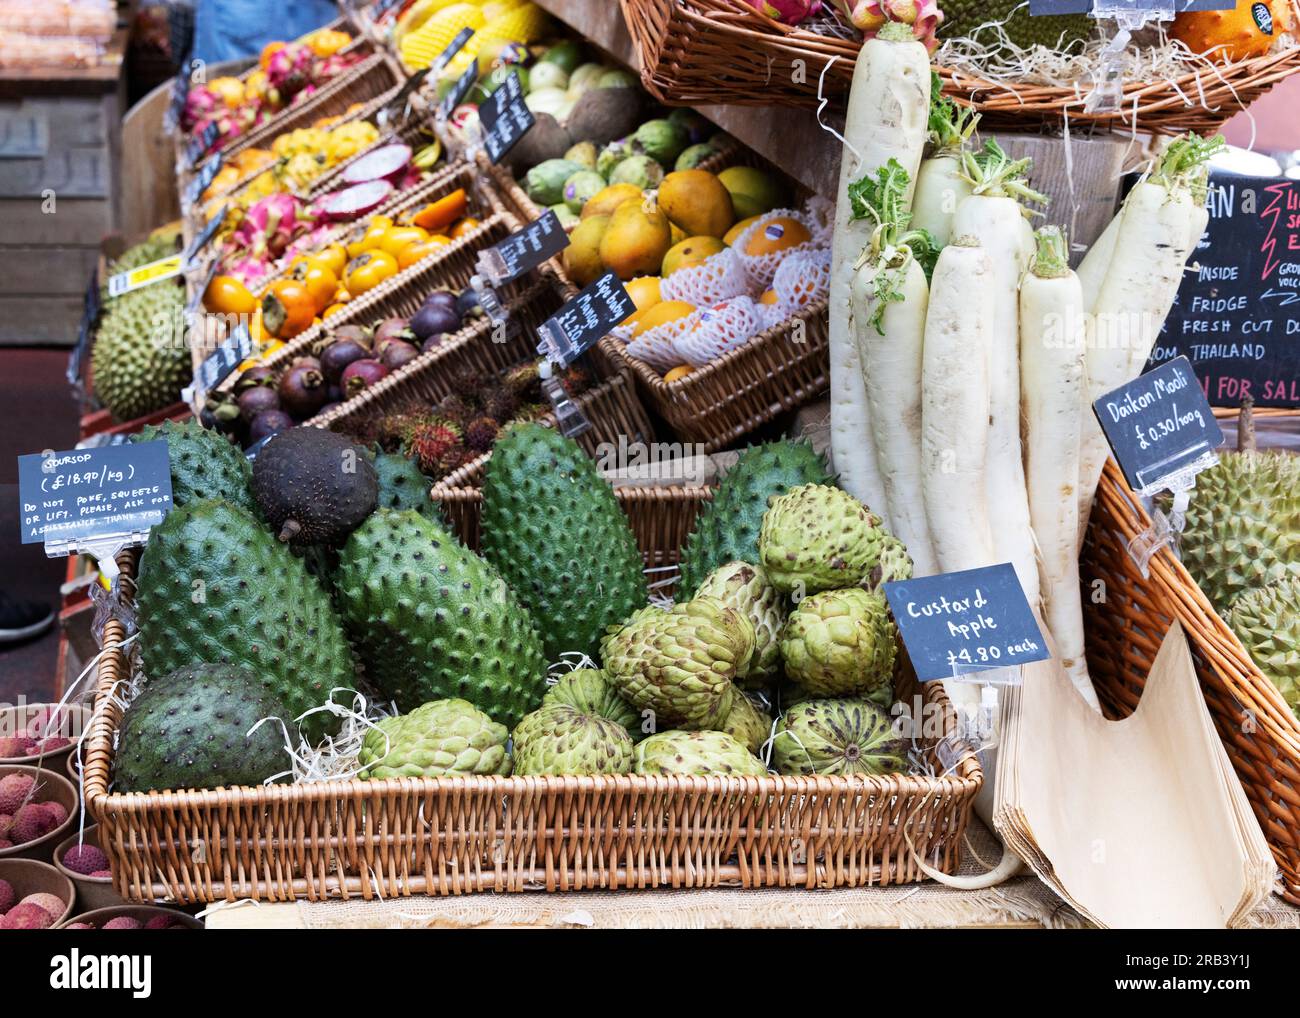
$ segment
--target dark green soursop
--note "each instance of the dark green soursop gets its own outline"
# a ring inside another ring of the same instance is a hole
[[[171,280],[135,290],[110,300],[100,321],[92,351],[92,370],[94,393],[116,420],[123,421],[150,414],[180,400],[180,391],[191,380],[191,352],[184,339],[183,320],[184,289]]]
[[[343,436],[320,428],[300,426],[278,434],[258,453],[252,472],[252,489],[257,502],[280,539],[298,546],[322,544],[331,545],[339,543],[375,509],[379,492],[376,470],[364,450]]]
[[[770,496],[784,494],[792,488],[804,484],[832,484],[834,480],[823,457],[806,442],[780,441],[745,449],[721,481],[711,502],[703,508],[682,552],[681,577],[677,590],[678,600],[691,598],[705,578],[722,564],[735,561],[758,563],[758,536]]]
[[[149,682],[143,692],[130,703],[121,720],[115,763],[115,788],[124,792],[176,789],[197,789],[257,785],[274,776],[285,774],[291,766],[281,725],[268,721],[249,736],[248,732],[263,718],[278,718],[292,729],[292,714],[246,669],[229,665],[199,664],[184,667]]]
[[[353,658],[341,623],[324,591],[308,574],[302,562],[249,513],[224,501],[208,500],[174,509],[152,532],[141,559],[137,605],[144,669],[150,677],[202,662],[242,665],[259,678],[266,692],[285,704],[293,717],[327,702],[333,688],[351,689],[355,682]],[[306,719],[302,732],[314,741],[338,728],[338,719],[321,712]]]
[[[609,483],[599,476],[593,461],[574,441],[538,424],[522,424],[509,427],[497,442],[487,466],[483,490],[481,554],[498,569],[531,612],[541,634],[546,655],[553,661],[566,651],[596,656],[606,626],[620,621],[647,603],[648,596],[641,557],[625,514],[621,510]]]
[[[545,690],[545,659],[532,618],[500,576],[488,563],[463,547],[441,527],[414,512],[379,509],[351,535],[342,550],[335,578],[337,603],[365,663],[367,678],[402,711],[410,711],[429,700],[465,698],[496,721],[511,727],[538,705]]]
[[[200,425],[197,421],[191,420],[181,423],[166,421],[160,426],[146,425],[131,441],[137,443],[161,440],[167,441],[171,472],[173,500],[176,508],[207,499],[222,499],[255,515],[258,511],[250,490],[251,469],[247,459],[237,447],[221,435]]]
[[[435,506],[430,497],[431,481],[419,468],[412,459],[397,453],[376,452],[373,463],[378,479],[378,507],[396,510],[414,510],[431,520],[438,521]]]

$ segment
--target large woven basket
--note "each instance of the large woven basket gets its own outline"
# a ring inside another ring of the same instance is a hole
[[[1113,460],[1106,467],[1093,510],[1082,564],[1086,594],[1103,593],[1102,598],[1084,597],[1090,611],[1088,668],[1107,716],[1124,718],[1136,708],[1152,661],[1171,622],[1180,621],[1191,646],[1205,698],[1220,735],[1281,870],[1284,898],[1300,905],[1300,726],[1277,689],[1265,678],[1176,556],[1166,547],[1150,560],[1150,578],[1143,578],[1127,550],[1130,541],[1151,525],[1151,520],[1127,486]]]
[[[121,717],[119,689],[131,666],[118,647],[128,633],[115,617],[103,627],[104,653],[97,674],[97,706],[85,756],[85,795],[120,894],[134,902],[163,898],[189,903],[246,898],[267,901],[503,891],[736,886],[826,887],[900,884],[924,879],[907,845],[940,870],[952,872],[960,862],[964,832],[983,777],[976,756],[965,750],[949,776],[766,778],[645,776],[408,778],[365,782],[353,780],[212,790],[116,794],[111,791],[115,732]],[[687,530],[703,499],[703,492],[679,489],[645,496],[620,495],[623,504],[645,497],[649,511],[628,513],[644,556],[653,562],[677,551],[656,542]],[[916,695],[943,717],[945,735],[955,734],[955,718],[939,682],[917,689],[906,679],[896,692],[910,705]],[[118,559],[129,588],[137,561],[129,552]],[[924,754],[937,773],[943,773],[932,742]]]
[[[741,0],[619,0],[640,61],[642,85],[662,102],[678,105],[708,104],[818,106],[818,84],[825,70],[824,95],[838,102],[847,92],[862,40],[823,35],[766,17]],[[987,130],[1034,130],[1063,120],[1110,129],[1156,133],[1211,132],[1300,67],[1300,47],[1232,64],[1199,67],[1172,81],[1127,83],[1119,109],[1107,112],[1085,112],[1086,89],[1025,85],[1016,88],[937,67],[945,92],[981,111]],[[1291,1],[1300,16],[1300,0]]]

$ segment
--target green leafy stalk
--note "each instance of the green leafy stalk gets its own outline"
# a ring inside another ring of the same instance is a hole
[[[1170,191],[1186,187],[1203,203],[1208,172],[1208,160],[1226,148],[1226,142],[1222,135],[1206,138],[1190,133],[1173,141],[1166,147],[1149,179]]]
[[[1022,202],[1031,201],[1045,205],[1049,200],[1047,196],[1031,188],[1026,177],[1032,166],[1032,160],[1028,157],[1013,161],[994,139],[987,139],[981,152],[965,151],[962,156],[962,176],[972,187],[975,195],[1010,197]]]
[[[1031,266],[1031,271],[1040,278],[1047,279],[1063,278],[1069,275],[1068,257],[1065,236],[1062,230],[1056,226],[1044,226],[1035,233],[1036,247],[1036,254]]]
[[[933,149],[932,156],[958,156],[965,150],[979,123],[980,115],[969,107],[960,105],[942,92],[942,80],[936,72],[932,71],[931,100],[928,122],[928,139]]]

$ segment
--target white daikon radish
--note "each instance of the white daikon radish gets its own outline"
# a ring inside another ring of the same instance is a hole
[[[921,475],[922,355],[929,292],[925,274],[917,258],[928,256],[932,240],[926,231],[908,231],[909,215],[906,209],[907,172],[893,160],[874,177],[867,177],[853,185],[849,193],[853,215],[876,225],[853,283],[853,321],[871,416],[872,435],[886,500],[888,518],[894,535],[905,544],[914,565],[914,576],[928,576],[938,571],[930,540]]]
[[[927,231],[933,239],[936,251],[950,242],[953,217],[957,207],[971,192],[971,184],[963,174],[962,155],[981,118],[968,107],[960,106],[941,93],[938,75],[933,75],[928,138],[931,153],[921,162],[912,204],[912,228]]]
[[[1044,617],[1055,643],[1057,655],[1075,687],[1094,709],[1101,709],[1087,672],[1077,550],[1079,453],[1085,411],[1085,315],[1081,283],[1068,266],[1068,255],[1063,235],[1055,226],[1039,230],[1037,255],[1020,287],[1021,394],[1024,419],[1026,477],[1031,521],[1038,542],[1040,582]]]
[[[1091,313],[1115,251],[1116,240],[1119,230],[1120,216],[1116,215],[1087,251],[1079,266],[1077,273],[1081,286],[1085,310]]]
[[[987,253],[992,269],[988,283],[992,301],[988,370],[990,396],[986,474],[987,498],[994,521],[992,536],[996,561],[1011,563],[1031,605],[1039,604],[1038,570],[1025,481],[1021,441],[1018,293],[1020,279],[1028,263],[1027,242],[1033,238],[1020,201],[1021,197],[1044,202],[1047,198],[1029,189],[1023,178],[1031,160],[1010,160],[996,143],[990,140],[981,154],[967,153],[963,162],[966,173],[974,193],[959,206],[952,225],[956,235],[970,236]]]
[[[1132,189],[1120,210],[1113,255],[1088,321],[1086,366],[1089,404],[1141,374],[1178,292],[1187,260],[1207,221],[1204,209],[1204,163],[1225,145],[1222,136],[1207,140],[1190,134],[1170,142],[1153,171]],[[1085,422],[1080,464],[1080,507],[1077,546],[1081,548],[1096,487],[1109,452],[1105,437],[1091,414]]]
[[[864,222],[852,222],[847,194],[850,184],[896,160],[914,181],[923,153],[929,109],[930,69],[926,47],[915,39],[907,26],[891,22],[862,46],[856,64],[848,103],[832,249],[832,270],[829,299],[829,337],[832,459],[842,488],[877,511],[889,524],[871,430],[870,417],[852,322],[852,282],[860,256],[870,240],[871,228]]]

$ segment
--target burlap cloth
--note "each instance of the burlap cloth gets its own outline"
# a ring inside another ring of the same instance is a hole
[[[900,886],[822,890],[721,888],[698,890],[587,891],[564,893],[482,893],[451,897],[412,897],[368,901],[297,902],[302,925],[309,929],[370,928],[479,928],[500,927],[645,929],[650,928],[704,929],[717,928],[922,928],[1028,926],[1077,929],[1088,924],[1035,876],[1024,876],[980,892],[954,890],[931,882]],[[998,844],[977,818],[972,818],[963,874],[984,871],[976,855],[992,864],[1000,855]],[[1275,897],[1251,916],[1251,926],[1262,928],[1300,928],[1300,911]]]

